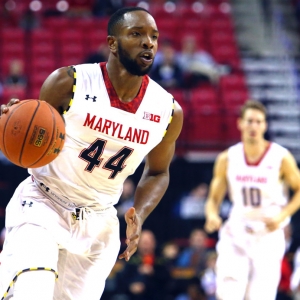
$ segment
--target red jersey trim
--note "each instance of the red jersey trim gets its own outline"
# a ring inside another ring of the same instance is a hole
[[[248,160],[245,153],[244,148],[243,149],[244,157],[245,161],[248,166],[258,166],[263,159],[266,155],[270,148],[272,143],[270,141],[269,143],[261,157],[255,162],[252,162],[252,163],[248,161]]]
[[[149,83],[149,77],[147,76],[143,76],[143,78],[141,86],[139,91],[136,97],[131,101],[127,103],[125,103],[121,102],[109,78],[108,73],[106,67],[106,62],[102,62],[104,63],[100,63],[100,65],[103,75],[105,84],[108,94],[110,101],[112,107],[119,109],[135,114],[139,107],[142,101]]]

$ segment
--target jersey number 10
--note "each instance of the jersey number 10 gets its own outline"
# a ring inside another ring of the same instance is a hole
[[[259,207],[261,204],[261,190],[257,188],[247,188],[243,187],[242,189],[243,199],[244,205],[247,206]]]

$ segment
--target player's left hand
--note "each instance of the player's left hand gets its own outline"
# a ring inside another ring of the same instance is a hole
[[[127,248],[126,249],[123,253],[119,255],[119,259],[123,258],[127,261],[129,261],[130,257],[136,252],[141,232],[141,222],[138,215],[137,215],[134,207],[130,207],[125,214],[125,220],[127,224],[126,235],[126,239],[125,243],[127,244]]]
[[[11,106],[20,102],[20,100],[16,98],[12,98],[7,104],[2,104],[0,108],[0,115],[7,113],[9,109],[10,106],[11,108]]]
[[[283,219],[281,215],[280,214],[276,216],[271,218],[265,218],[264,220],[266,228],[270,231],[273,231],[279,228],[281,223],[282,221],[283,223]]]

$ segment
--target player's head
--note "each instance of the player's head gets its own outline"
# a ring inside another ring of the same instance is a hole
[[[254,143],[264,138],[264,134],[267,130],[267,126],[266,115],[267,115],[265,106],[261,102],[253,100],[248,100],[241,108],[240,117],[238,121],[238,126],[241,132],[242,136],[242,140],[246,142],[250,142]]]
[[[111,52],[117,58],[127,71],[133,75],[141,76],[147,74],[151,69],[157,49],[158,30],[154,19],[148,11],[140,7],[126,7],[118,10],[112,15],[108,23],[108,41]]]

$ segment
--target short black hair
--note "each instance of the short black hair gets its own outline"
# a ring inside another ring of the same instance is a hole
[[[144,11],[151,15],[150,12],[145,9],[141,7],[125,7],[118,10],[113,14],[111,16],[108,23],[107,30],[108,35],[113,36],[114,36],[117,34],[116,29],[117,25],[121,23],[124,19],[124,15],[129,12],[136,11]]]

